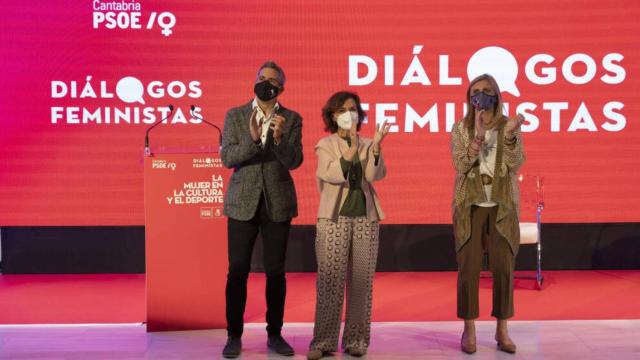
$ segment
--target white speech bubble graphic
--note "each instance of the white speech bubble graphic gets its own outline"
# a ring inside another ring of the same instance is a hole
[[[119,98],[123,101],[129,103],[139,102],[140,103],[145,104],[143,97],[144,91],[144,87],[141,81],[136,78],[131,76],[127,76],[119,80],[116,86],[116,93]]]
[[[474,53],[469,60],[467,67],[467,74],[470,81],[478,76],[486,73],[492,75],[495,79],[502,92],[507,92],[519,98],[520,93],[515,83],[518,73],[518,66],[517,61],[511,52],[501,47],[493,46],[489,46],[481,49]]]

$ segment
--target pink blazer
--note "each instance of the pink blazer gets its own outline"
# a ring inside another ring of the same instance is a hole
[[[340,163],[340,159],[350,146],[335,133],[321,139],[315,147],[318,163],[316,174],[318,189],[320,193],[320,203],[317,217],[337,221],[340,209],[346,198],[349,190],[348,183],[343,174]],[[381,153],[377,166],[374,160],[372,140],[360,137],[360,142],[358,151],[361,163],[363,167],[362,189],[365,195],[366,201],[367,218],[375,222],[383,219],[384,215],[372,183],[385,177],[386,171],[384,160]]]

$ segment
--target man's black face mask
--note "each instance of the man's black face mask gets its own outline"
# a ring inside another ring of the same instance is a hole
[[[273,99],[278,96],[280,92],[280,88],[272,84],[267,80],[263,81],[255,84],[254,88],[254,92],[257,97],[263,101],[268,101]]]

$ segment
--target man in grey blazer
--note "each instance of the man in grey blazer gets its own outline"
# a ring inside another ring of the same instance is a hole
[[[250,269],[252,252],[258,232],[262,237],[264,246],[264,265],[267,278],[266,287],[268,347],[279,354],[292,356],[294,351],[281,335],[286,292],[285,263],[286,250],[291,221],[297,214],[296,192],[290,171],[300,166],[303,160],[301,139],[302,119],[299,114],[284,107],[276,99],[284,91],[285,75],[282,69],[273,62],[269,61],[260,66],[254,86],[255,98],[247,104],[229,110],[225,117],[221,154],[223,163],[233,171],[224,200],[224,213],[228,218],[228,246],[229,268],[226,290],[226,310],[228,339],[223,351],[224,358],[234,358],[240,355],[244,313],[247,295],[247,280]]]

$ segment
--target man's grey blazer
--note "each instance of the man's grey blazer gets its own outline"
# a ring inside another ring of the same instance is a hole
[[[249,128],[249,122],[252,112],[252,101],[242,106],[233,108],[227,112],[224,123],[221,156],[225,166],[234,170],[229,182],[224,201],[224,215],[237,220],[247,221],[253,218],[256,212],[261,196],[264,196],[271,220],[275,222],[283,222],[297,216],[297,202],[296,191],[290,171],[300,166],[303,160],[301,136],[302,136],[302,117],[297,113],[281,106],[276,112],[286,119],[281,140],[277,146],[273,141],[273,130],[269,131],[264,145],[254,143],[251,138]]]

